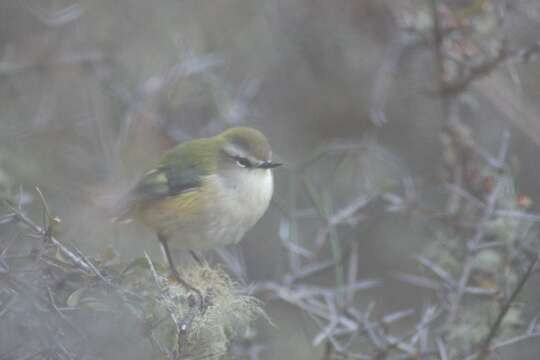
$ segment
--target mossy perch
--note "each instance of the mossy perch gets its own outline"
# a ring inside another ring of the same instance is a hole
[[[86,258],[76,249],[48,241],[34,243],[34,238],[26,237],[21,241],[13,244],[4,260],[0,282],[0,304],[2,308],[2,320],[0,328],[0,358],[7,351],[12,358],[25,358],[29,352],[35,352],[33,359],[62,358],[77,355],[82,359],[109,359],[114,358],[145,359],[189,359],[193,358],[220,359],[226,354],[229,342],[249,326],[250,321],[265,313],[255,298],[241,294],[241,288],[222,270],[203,263],[184,269],[182,276],[203,292],[206,305],[202,311],[192,292],[167,277],[169,269],[145,257],[132,260],[128,264],[121,262],[109,248],[97,259]],[[75,261],[61,249],[80,254],[80,261]],[[37,233],[41,228],[34,226],[29,229]],[[23,223],[32,222],[26,216]]]
[[[247,327],[252,320],[264,313],[257,300],[252,297],[239,294],[236,290],[237,286],[225,272],[220,269],[214,269],[206,263],[189,268],[184,272],[183,277],[201,291],[207,305],[202,311],[193,297],[184,287],[168,278],[158,274],[149,258],[146,257],[159,294],[149,305],[147,315],[157,320],[168,316],[170,320],[161,324],[159,331],[160,337],[168,341],[167,347],[173,349],[175,353],[186,356],[194,356],[212,359],[219,359],[226,353],[227,345],[232,337]]]

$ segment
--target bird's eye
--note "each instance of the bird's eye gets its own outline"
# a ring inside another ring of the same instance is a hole
[[[236,160],[236,164],[241,167],[245,168],[246,167],[250,167],[251,165],[251,164],[248,159],[241,157],[237,157]]]

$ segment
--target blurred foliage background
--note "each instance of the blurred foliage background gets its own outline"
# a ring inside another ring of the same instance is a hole
[[[412,257],[433,243],[442,225],[428,215],[413,211],[386,211],[381,194],[400,192],[412,182],[421,196],[415,201],[433,208],[445,206],[445,169],[448,165],[448,141],[441,135],[456,116],[482,152],[495,155],[509,133],[508,165],[517,194],[526,197],[529,213],[538,213],[540,200],[540,64],[534,61],[540,37],[540,4],[534,0],[471,0],[439,1],[442,30],[466,24],[468,30],[451,44],[439,44],[458,58],[452,63],[440,62],[430,38],[433,27],[432,1],[410,0],[180,0],[79,0],[4,0],[0,2],[0,195],[10,197],[23,194],[25,205],[37,199],[31,187],[38,184],[53,215],[61,219],[56,238],[75,244],[84,252],[96,257],[111,246],[123,258],[141,257],[146,250],[158,261],[161,255],[153,233],[134,224],[122,228],[110,223],[107,209],[112,200],[169,147],[187,139],[214,134],[232,125],[247,125],[262,129],[273,145],[276,158],[287,165],[276,171],[276,199],[266,215],[236,248],[230,249],[240,261],[242,277],[249,284],[282,279],[284,269],[294,265],[289,243],[323,258],[336,258],[336,249],[320,240],[326,236],[346,238],[358,256],[356,272],[361,279],[378,278],[383,284],[356,297],[360,307],[375,301],[377,314],[424,306],[430,295],[396,279],[395,273],[418,270]],[[325,358],[325,346],[313,343],[320,326],[303,311],[284,303],[270,301],[264,306],[275,326],[262,321],[255,325],[263,359],[300,359]],[[510,359],[536,359],[540,350],[537,339],[504,350]],[[328,219],[351,204],[352,198],[362,202],[343,226],[328,228]],[[475,75],[453,94],[440,94],[439,82],[469,76]],[[340,275],[331,271],[316,275],[317,284],[334,287]],[[538,308],[538,276],[533,276],[528,285],[533,311]],[[480,67],[498,56],[503,45],[506,56],[491,67]],[[454,111],[448,97],[459,98],[460,110]],[[293,210],[301,213],[294,222],[287,220]],[[39,216],[39,206],[30,215]]]

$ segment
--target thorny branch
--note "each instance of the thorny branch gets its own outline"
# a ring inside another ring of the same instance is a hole
[[[522,269],[523,263],[515,259],[524,258],[532,248],[523,235],[516,236],[515,243],[488,239],[488,227],[495,219],[511,220],[518,224],[512,230],[524,223],[539,223],[540,216],[501,201],[508,175],[505,170],[508,154],[509,134],[505,132],[498,154],[491,155],[473,142],[460,141],[458,127],[463,125],[458,112],[442,111],[452,133],[451,145],[460,155],[458,160],[450,166],[454,176],[443,187],[448,190],[449,198],[458,198],[457,205],[440,217],[447,221],[453,235],[464,249],[460,255],[458,272],[424,254],[414,257],[423,270],[428,270],[426,275],[397,274],[398,278],[409,284],[433,291],[437,296],[436,300],[430,298],[421,306],[378,315],[375,300],[364,306],[357,301],[356,293],[382,285],[380,280],[358,279],[359,266],[362,260],[358,239],[341,236],[341,227],[354,227],[367,220],[362,215],[370,212],[368,205],[379,200],[388,203],[387,212],[404,213],[411,208],[423,208],[417,196],[390,192],[367,196],[360,196],[338,209],[315,203],[313,209],[299,209],[297,194],[301,191],[304,163],[291,176],[290,191],[280,234],[288,262],[280,280],[257,283],[253,292],[283,301],[306,313],[319,328],[312,336],[312,344],[324,346],[322,359],[448,359],[484,360],[494,351],[540,335],[540,329],[534,319],[528,326],[526,332],[497,338],[509,313],[533,272],[538,260],[536,254],[499,310],[486,335],[471,348],[476,352],[461,354],[461,347],[453,343],[449,333],[461,324],[461,315],[469,306],[470,297],[486,303],[500,296],[500,288],[509,284],[473,284],[477,256],[482,251],[495,249],[504,253],[507,268]],[[440,11],[445,1],[430,0],[432,23],[427,32],[412,27],[398,33],[398,38],[386,52],[374,84],[370,112],[373,123],[381,126],[386,120],[384,108],[391,82],[404,52],[420,45],[433,50],[438,90],[429,92],[458,107],[459,98],[477,81],[490,75],[506,63],[514,61],[531,62],[540,52],[540,41],[525,49],[511,50],[503,40],[496,54],[478,62],[457,62],[459,76],[449,78],[445,63],[456,58],[444,46],[452,34],[462,38],[469,28],[447,25],[448,13]],[[48,206],[37,188],[44,210],[43,225],[37,225],[16,205],[5,202],[11,213],[0,217],[0,224],[16,221],[25,224],[36,236],[56,246],[78,271],[95,276],[107,284],[111,283],[100,270],[76,248],[66,246],[53,237]],[[185,74],[202,70],[189,62],[181,62],[168,72],[154,77],[152,84],[145,84],[137,94],[124,97],[131,110],[138,110],[139,98],[154,96]],[[48,15],[35,9],[31,12],[47,26],[60,26],[80,16],[82,10],[76,6],[66,8],[64,12]],[[488,189],[479,191],[465,176],[469,166],[487,168],[494,185]],[[300,218],[306,214],[320,220],[318,235],[309,245],[302,241]],[[0,319],[23,294],[32,290],[11,279],[14,291],[0,301]],[[182,319],[177,319],[173,308],[168,312],[177,328],[179,350],[184,348],[182,333],[191,326],[193,319],[191,313]],[[47,306],[63,321],[65,310],[55,302],[49,291],[49,297],[34,297],[40,301],[35,307]],[[121,146],[128,136],[131,122],[127,119],[122,125],[117,146]],[[151,333],[149,338],[168,359],[175,357]],[[220,63],[219,58],[209,56],[200,62],[206,70]],[[318,283],[329,272],[337,274],[335,284],[324,286]],[[59,343],[53,345],[64,358],[78,358]],[[329,259],[317,257],[324,246],[331,246],[335,256]],[[156,269],[147,256],[147,261],[157,287],[161,288]],[[0,276],[4,274],[3,258],[10,243],[0,252]],[[249,359],[256,359],[262,347],[257,345],[249,354]],[[50,351],[46,349],[32,349],[27,358]],[[100,53],[89,58],[94,62],[103,61]],[[469,224],[460,223],[460,217],[471,217]],[[392,327],[398,323],[406,330],[399,331]],[[442,213],[428,209],[421,214]],[[308,162],[317,162],[321,152]],[[75,332],[79,331],[75,324],[69,324]],[[112,91],[124,94],[122,90],[115,87]],[[408,189],[414,185],[410,179]],[[322,153],[337,151],[328,149]]]
[[[258,283],[254,288],[254,293],[269,294],[271,298],[282,300],[304,311],[320,329],[312,338],[313,345],[324,345],[322,359],[401,359],[428,358],[455,359],[460,356],[455,343],[449,341],[450,333],[459,326],[463,326],[463,311],[470,306],[469,297],[489,302],[499,294],[499,289],[471,284],[479,253],[487,249],[505,249],[507,243],[487,239],[489,224],[496,218],[538,222],[539,216],[515,209],[509,204],[500,201],[508,185],[505,169],[508,156],[510,136],[504,131],[499,149],[495,156],[479,148],[471,139],[451,142],[456,147],[466,147],[467,160],[455,162],[452,166],[484,166],[492,172],[493,185],[483,193],[481,199],[469,193],[470,185],[467,180],[457,184],[445,185],[451,197],[458,194],[464,202],[452,214],[447,214],[447,218],[459,218],[461,212],[469,206],[476,211],[475,218],[469,219],[475,227],[460,228],[464,250],[459,273],[447,269],[436,261],[420,254],[414,258],[436,278],[413,275],[398,274],[398,278],[412,285],[434,290],[439,296],[440,302],[427,306],[419,313],[414,309],[408,309],[374,319],[374,302],[365,310],[359,309],[354,297],[355,290],[366,290],[382,284],[377,280],[358,280],[356,276],[359,260],[357,242],[350,249],[345,240],[338,237],[338,245],[348,249],[341,252],[348,255],[340,261],[349,260],[345,284],[332,287],[324,287],[307,284],[317,279],[317,275],[334,270],[337,265],[333,260],[320,260],[315,256],[326,243],[329,234],[344,223],[356,224],[358,218],[366,220],[358,213],[367,211],[367,205],[378,199],[389,202],[386,212],[405,212],[412,207],[419,209],[421,214],[438,214],[435,210],[422,208],[417,195],[411,196],[413,185],[408,182],[403,196],[394,193],[354,200],[349,204],[326,215],[318,233],[325,235],[308,248],[298,244],[299,234],[293,239],[285,237],[289,232],[282,234],[286,251],[297,254],[289,265],[289,271],[283,275],[281,282],[270,281]],[[531,274],[529,269],[506,304],[497,315],[497,320],[485,338],[491,343],[511,305]],[[540,335],[533,323],[526,334],[519,334],[488,347],[489,351]],[[401,334],[390,332],[390,325],[399,321],[407,323],[411,330]],[[285,215],[288,222],[297,222],[301,217],[295,216],[297,209],[289,208]],[[359,342],[365,345],[362,352],[351,350]],[[346,302],[340,301],[343,290],[349,294]],[[300,227],[299,223],[290,226]]]
[[[506,199],[510,175],[507,168],[510,136],[508,130],[503,132],[500,148],[494,156],[478,145],[470,135],[470,130],[462,121],[459,114],[460,98],[472,84],[496,71],[501,65],[513,61],[531,61],[540,50],[538,43],[521,50],[510,50],[503,40],[494,56],[484,56],[482,61],[458,63],[458,76],[449,77],[445,64],[454,59],[445,46],[451,34],[460,40],[470,30],[455,25],[449,26],[448,11],[441,13],[442,2],[429,0],[432,22],[427,37],[424,30],[407,29],[398,34],[398,38],[387,51],[375,79],[370,106],[371,120],[379,126],[386,122],[384,107],[391,79],[396,73],[402,53],[418,46],[428,46],[433,50],[439,91],[431,92],[441,97],[445,104],[442,114],[446,118],[448,142],[442,144],[452,150],[453,162],[445,164],[451,175],[450,180],[442,186],[449,190],[446,212],[424,208],[418,197],[391,193],[361,198],[340,209],[320,209],[320,199],[315,199],[315,210],[297,209],[298,180],[306,166],[297,166],[291,175],[291,191],[285,217],[288,231],[283,233],[281,237],[289,259],[289,269],[280,282],[266,282],[257,284],[254,291],[266,293],[301,309],[317,324],[319,330],[312,338],[313,345],[323,345],[321,359],[451,359],[484,360],[491,352],[540,335],[540,330],[534,320],[529,325],[527,331],[494,342],[505,318],[533,271],[535,260],[516,284],[513,291],[495,316],[495,321],[480,341],[469,345],[456,343],[453,339],[460,327],[470,327],[463,315],[475,302],[490,303],[500,295],[502,287],[510,285],[476,284],[478,256],[487,250],[500,252],[509,259],[517,259],[509,266],[518,271],[527,252],[537,250],[538,244],[531,246],[525,234],[509,246],[507,241],[494,239],[489,229],[495,221],[512,221],[518,233],[519,224],[540,223],[538,214],[530,213]],[[341,224],[353,224],[370,218],[358,214],[369,214],[366,205],[379,199],[388,202],[387,212],[399,213],[411,208],[419,209],[420,215],[433,214],[447,222],[449,232],[458,237],[455,246],[463,250],[457,258],[460,267],[448,270],[445,265],[427,256],[416,256],[416,260],[435,277],[401,274],[395,276],[409,284],[434,291],[438,301],[419,312],[412,308],[384,316],[379,320],[373,319],[374,302],[362,311],[351,296],[344,302],[340,301],[340,292],[362,284],[365,290],[381,282],[358,282],[356,275],[359,259],[357,246],[349,247],[347,241],[336,235],[336,228]],[[317,276],[329,271],[336,271],[338,265],[335,259],[317,259],[320,249],[332,241],[338,244],[351,262],[347,268],[347,281],[332,288],[319,288],[307,285],[306,281],[316,281]],[[323,214],[324,219],[313,247],[306,247],[299,237],[299,212]],[[404,321],[411,330],[397,336],[388,326],[395,321]],[[489,173],[485,180],[490,184],[479,190],[478,181],[469,175],[475,171]],[[478,352],[461,353],[468,346]],[[321,158],[320,152],[313,161]]]
[[[58,247],[64,256],[70,259],[72,263],[83,271],[89,273],[94,272],[94,268],[93,270],[90,264],[70,250],[57,240],[50,234],[50,230],[48,226],[40,226],[35,223],[28,217],[24,214],[20,208],[14,206],[8,200],[4,200],[5,206],[11,210],[13,214],[9,214],[10,217],[25,224],[38,235],[42,237],[44,240],[49,241],[54,245]]]
[[[476,360],[484,360],[489,355],[490,351],[490,347],[492,342],[496,336],[501,326],[503,320],[514,303],[517,297],[532,274],[538,261],[538,255],[535,255],[528,268],[519,281],[517,285],[507,301],[506,302],[501,309],[497,318],[491,327],[489,332],[485,339],[480,346],[481,350]]]
[[[123,263],[114,255],[106,254],[91,260],[74,247],[69,248],[54,239],[49,210],[42,194],[38,189],[43,209],[43,225],[38,225],[24,212],[22,204],[4,203],[9,215],[3,216],[1,233],[14,231],[18,234],[6,242],[0,238],[0,317],[3,325],[0,340],[0,358],[20,359],[39,358],[73,359],[78,358],[112,358],[106,352],[118,352],[111,345],[123,348],[125,342],[147,352],[147,357],[174,360],[219,359],[225,354],[226,346],[235,330],[240,330],[256,317],[263,314],[257,302],[252,298],[239,292],[234,282],[224,273],[205,265],[188,270],[207,291],[210,301],[202,314],[197,303],[182,287],[171,284],[163,274],[167,272],[161,265],[154,265],[148,256]],[[107,341],[114,326],[122,331]],[[108,344],[103,347],[101,337]],[[103,321],[109,322],[104,328]]]
[[[494,188],[489,195],[484,211],[478,222],[474,236],[466,243],[467,251],[467,255],[458,284],[457,292],[451,301],[449,316],[447,321],[450,327],[456,319],[461,300],[467,287],[473,266],[473,263],[477,250],[485,236],[485,224],[492,216],[496,206],[496,202],[500,193],[502,184],[501,182],[496,180],[497,182]],[[507,142],[510,140],[505,136],[501,146],[501,150],[499,153],[498,164],[504,164],[507,154],[508,147]]]
[[[392,89],[391,83],[404,53],[417,48],[429,48],[433,50],[436,79],[436,89],[426,91],[427,94],[436,95],[440,97],[444,105],[444,113],[448,112],[448,102],[462,95],[469,90],[471,85],[501,69],[505,63],[527,63],[538,60],[540,52],[540,41],[518,49],[510,49],[508,43],[504,39],[499,41],[498,49],[494,56],[486,56],[477,50],[477,57],[482,59],[471,64],[462,62],[457,64],[460,70],[461,77],[448,78],[448,72],[446,64],[451,60],[461,57],[461,54],[452,54],[443,48],[449,35],[460,34],[459,40],[472,31],[468,25],[457,26],[460,21],[448,15],[453,13],[445,10],[445,19],[441,14],[441,7],[445,7],[445,1],[429,0],[429,9],[432,22],[427,35],[425,27],[413,24],[402,25],[385,53],[375,77],[372,94],[370,100],[370,114],[372,122],[379,127],[388,121],[385,111],[385,103],[389,97],[388,91]],[[448,21],[452,26],[445,25]]]

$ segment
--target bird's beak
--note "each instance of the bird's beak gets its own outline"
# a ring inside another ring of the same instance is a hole
[[[258,167],[262,169],[269,169],[281,166],[282,165],[281,163],[277,163],[268,161],[263,161]]]

